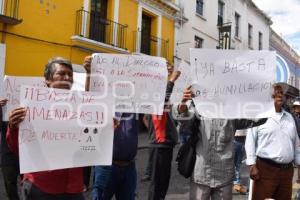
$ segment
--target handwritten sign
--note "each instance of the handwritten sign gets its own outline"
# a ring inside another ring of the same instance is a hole
[[[193,85],[193,89],[196,96],[194,99],[197,111],[202,115],[209,118],[255,118],[268,117],[274,108],[273,101],[271,97],[272,89],[272,85],[275,80],[275,71],[276,67],[275,58],[275,52],[267,51],[242,51],[224,50],[202,49],[191,49],[191,61],[193,80],[197,83]]]
[[[187,63],[184,61],[183,60],[180,64],[178,69],[181,73],[179,77],[176,81],[174,86],[173,91],[170,98],[170,102],[174,104],[179,104],[181,101],[183,97],[183,93],[186,88],[190,85],[192,84],[191,66]]]
[[[46,86],[44,77],[33,77],[11,76],[7,76],[7,74],[4,78],[3,85],[4,94],[2,95],[3,97],[8,99],[8,101],[6,105],[3,109],[4,114],[3,119],[4,121],[8,121],[8,116],[9,114],[12,110],[20,105],[20,86],[23,85],[40,86],[44,87]],[[72,90],[76,90],[85,91],[85,85],[86,73],[80,73],[74,72],[73,74],[73,78],[74,82],[72,88]]]
[[[93,54],[92,66],[91,71],[92,73],[90,85],[91,91],[97,91],[100,96],[110,96],[115,107],[115,111],[122,112],[136,113],[155,114],[162,114],[163,110],[167,80],[167,73],[166,61],[164,58],[148,56],[112,54]]]
[[[85,91],[85,85],[86,77],[86,73],[73,72],[73,80],[74,80],[71,90],[74,90]]]
[[[28,85],[45,87],[46,85],[43,77],[31,77],[11,76],[6,76],[4,77],[3,86],[4,93],[3,97],[8,99],[7,105],[3,107],[3,119],[4,121],[8,121],[8,116],[9,114],[12,110],[20,105],[20,86],[23,85]]]
[[[107,99],[96,99],[97,94],[89,92],[75,91],[47,88],[27,86],[22,85],[20,95],[21,105],[27,108],[25,120],[20,124],[19,133],[19,143],[20,169],[21,173],[24,173],[76,167],[99,165],[110,165],[112,161],[113,131],[112,109]]]

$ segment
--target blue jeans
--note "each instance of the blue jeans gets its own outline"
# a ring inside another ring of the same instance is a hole
[[[93,200],[110,200],[115,195],[116,200],[134,200],[135,196],[137,177],[135,162],[131,162],[131,163],[125,166],[121,166],[113,164],[112,166],[99,166],[95,167],[94,174],[94,185],[92,194]]]
[[[245,152],[244,147],[244,143],[236,141],[235,139],[234,142],[234,159],[235,175],[234,184],[240,184],[240,169],[243,157],[244,157]]]
[[[181,130],[179,133],[179,136],[180,144],[185,144],[188,140],[191,134],[190,131]]]
[[[93,182],[92,199],[95,200],[99,200],[103,199],[104,191],[104,190],[108,184],[109,179],[111,175],[112,170],[112,166],[95,166],[94,169],[94,178]]]

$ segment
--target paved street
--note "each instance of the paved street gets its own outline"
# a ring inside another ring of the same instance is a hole
[[[169,188],[166,200],[189,200],[189,179],[186,179],[179,175],[176,169],[176,164],[174,160],[178,150],[178,145],[174,151],[173,157],[172,174]],[[141,183],[140,180],[142,176],[145,169],[146,164],[148,157],[148,153],[147,144],[148,140],[146,134],[140,134],[139,139],[139,144],[140,148],[138,152],[137,159],[138,180],[137,195],[137,200],[146,200],[148,192],[149,182],[145,182]],[[0,200],[7,200],[6,193],[5,195],[2,174],[0,172]],[[248,185],[248,172],[244,163],[242,166],[242,182],[244,185]],[[248,196],[246,195],[241,195],[235,192],[233,194],[233,200],[246,200]],[[296,183],[293,186],[295,192],[299,187]],[[86,196],[90,197],[90,193],[87,193]]]
[[[189,198],[189,179],[186,179],[180,175],[177,171],[176,166],[175,159],[178,149],[178,144],[174,151],[173,157],[172,174],[170,182],[170,184],[168,192],[166,199],[169,200],[188,200]],[[148,149],[140,149],[138,153],[137,159],[138,177],[138,184],[137,199],[140,200],[146,200],[147,198],[148,188],[149,186],[149,182],[143,183],[140,182],[140,177],[144,174],[142,174],[145,168],[148,156]],[[247,184],[248,180],[248,177],[245,165],[243,165],[242,174],[242,180],[243,184]],[[141,146],[146,146],[147,144],[147,138],[146,134],[141,134],[139,139],[140,145]],[[247,199],[247,195],[240,195],[236,193],[234,193],[233,198],[235,200],[243,200]]]

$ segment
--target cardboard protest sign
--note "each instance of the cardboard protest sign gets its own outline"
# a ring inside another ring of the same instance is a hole
[[[102,165],[110,165],[112,161],[113,131],[113,118],[111,105],[106,98],[102,99],[97,99],[96,94],[91,92],[74,91],[58,89],[27,86],[22,85],[21,88],[20,97],[21,105],[27,108],[25,120],[20,124],[19,133],[19,149],[20,169],[21,173],[33,172],[85,166]]]
[[[190,49],[191,61],[193,80],[196,84],[193,85],[193,89],[196,96],[194,100],[197,110],[202,116],[210,118],[255,118],[268,117],[274,109],[273,101],[271,97],[272,89],[272,85],[275,80],[275,71],[276,67],[275,58],[275,52],[267,51],[243,51],[203,49]]]
[[[148,56],[115,54],[104,54],[93,54],[91,73],[91,80],[90,85],[91,91],[97,91],[100,96],[110,96],[112,105],[114,103],[115,111],[120,112],[155,114],[162,114],[163,110],[166,88],[168,72],[167,73],[166,61],[164,58]]]
[[[174,86],[173,91],[170,98],[170,102],[174,104],[179,104],[181,101],[183,97],[183,93],[186,88],[190,85],[192,84],[191,66],[187,63],[184,61],[183,60],[180,64],[178,69],[181,73],[179,77],[176,81]]]
[[[45,82],[43,77],[32,77],[12,76],[6,76],[4,77],[3,86],[4,93],[3,97],[8,99],[6,106],[3,107],[3,121],[8,121],[8,116],[9,114],[12,110],[20,105],[20,86],[23,85],[28,85],[44,87],[46,86]]]

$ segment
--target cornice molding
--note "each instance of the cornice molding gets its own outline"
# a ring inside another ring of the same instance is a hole
[[[271,30],[270,35],[270,46],[272,46],[272,47],[280,52],[286,56],[284,57],[286,57],[292,61],[300,65],[300,57],[294,49],[279,35],[275,32],[276,31]]]
[[[174,20],[176,16],[177,12],[181,11],[180,10],[179,7],[175,4],[166,0],[138,0],[136,1],[140,3],[140,2],[145,4],[159,12],[163,14],[163,15],[173,19]]]

